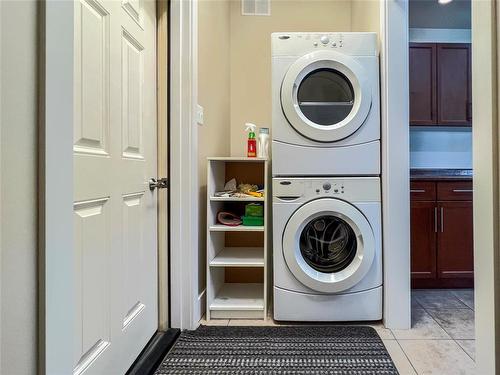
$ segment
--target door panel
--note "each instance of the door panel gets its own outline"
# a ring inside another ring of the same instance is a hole
[[[412,278],[417,279],[427,278],[431,279],[436,277],[436,251],[437,209],[436,204],[433,200],[428,202],[422,201],[411,201],[411,272]]]
[[[77,315],[76,319],[77,343],[75,362],[76,373],[85,370],[91,361],[100,356],[104,356],[110,344],[110,331],[109,300],[110,286],[108,274],[109,270],[110,241],[109,234],[109,209],[108,198],[74,203],[74,223],[75,251],[77,266],[75,285],[80,297],[76,299],[77,304],[76,309]]]
[[[438,241],[439,252],[438,253],[438,269],[439,277],[444,278],[473,278],[473,209],[472,201],[456,201],[454,202],[439,202],[439,207],[441,219]]]
[[[108,151],[107,142],[109,132],[109,122],[107,118],[109,110],[108,100],[109,88],[109,73],[108,69],[109,61],[109,14],[103,6],[97,2],[89,0],[80,2],[75,5],[75,58],[75,107],[74,136],[74,146],[75,152],[106,155]]]
[[[471,89],[470,84],[471,69],[470,60],[470,44],[439,44],[437,48],[438,60],[438,114],[438,123],[444,125],[471,125],[472,118],[470,96]]]
[[[409,78],[410,100],[410,125],[429,125],[436,124],[437,120],[437,104],[436,81],[436,45],[423,43],[411,43],[409,53]]]
[[[148,189],[148,179],[156,176],[157,159],[156,128],[156,28],[155,1],[80,0],[75,6],[74,149],[74,217],[76,261],[74,273],[76,281],[75,298],[77,302],[74,357],[75,373],[96,374],[124,374],[158,327],[157,276],[157,193]]]

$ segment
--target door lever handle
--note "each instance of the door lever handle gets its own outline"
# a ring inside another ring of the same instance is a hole
[[[155,188],[162,189],[167,188],[169,187],[169,183],[168,178],[158,178],[160,179],[151,178],[149,181],[149,189],[152,190],[157,189]]]

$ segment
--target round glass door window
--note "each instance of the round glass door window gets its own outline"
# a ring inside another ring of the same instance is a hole
[[[312,71],[304,77],[299,86],[297,93],[298,106],[305,117],[315,124],[323,126],[330,126],[339,123],[348,117],[354,105],[355,97],[353,86],[347,77],[339,71],[329,68],[323,68]]]
[[[350,265],[356,255],[357,247],[357,241],[356,236],[352,228],[347,222],[336,216],[328,215],[324,215],[311,220],[304,228],[301,233],[299,247],[302,255],[307,264],[317,271],[325,273],[334,273],[342,271]]]

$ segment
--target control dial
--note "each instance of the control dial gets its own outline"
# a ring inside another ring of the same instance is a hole
[[[328,36],[324,35],[326,36],[322,36],[320,39],[321,43],[326,45],[327,44],[329,43],[329,39]]]

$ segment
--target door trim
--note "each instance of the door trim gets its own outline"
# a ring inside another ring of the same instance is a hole
[[[168,82],[169,66],[169,37],[168,33],[169,23],[169,0],[156,0],[157,30],[157,108],[157,178],[169,177],[169,138],[168,130],[169,98],[168,92],[169,86]],[[169,204],[169,194],[168,189],[158,189],[158,225],[158,318],[159,330],[164,331],[170,327],[169,316],[169,220],[168,214]]]
[[[74,122],[73,100],[74,32],[74,1],[46,0],[41,7],[41,25],[40,30],[42,34],[40,48],[40,95],[39,116],[40,120],[39,197],[39,360],[39,374],[73,374],[73,346],[63,344],[73,341],[75,303],[69,303],[64,310],[60,309],[59,300],[74,301],[73,289],[74,285],[73,277],[74,253],[67,250],[73,248],[73,126],[67,126]]]
[[[197,13],[198,9],[197,1],[172,0],[170,4],[171,23],[170,32],[170,109],[170,178],[176,182],[170,186],[170,216],[171,220],[170,241],[171,326],[175,328],[195,329],[201,317],[198,305],[199,264],[198,247],[198,213],[199,207],[198,188],[198,133],[195,115],[197,100]]]
[[[408,22],[408,0],[389,0],[380,2],[381,76],[381,114],[382,136],[382,208],[383,226],[384,306],[383,319],[385,327],[396,329],[410,329],[411,323],[410,282],[410,232],[409,219],[410,215],[409,176],[409,129],[407,125],[409,118],[409,92],[408,37],[409,33]]]

